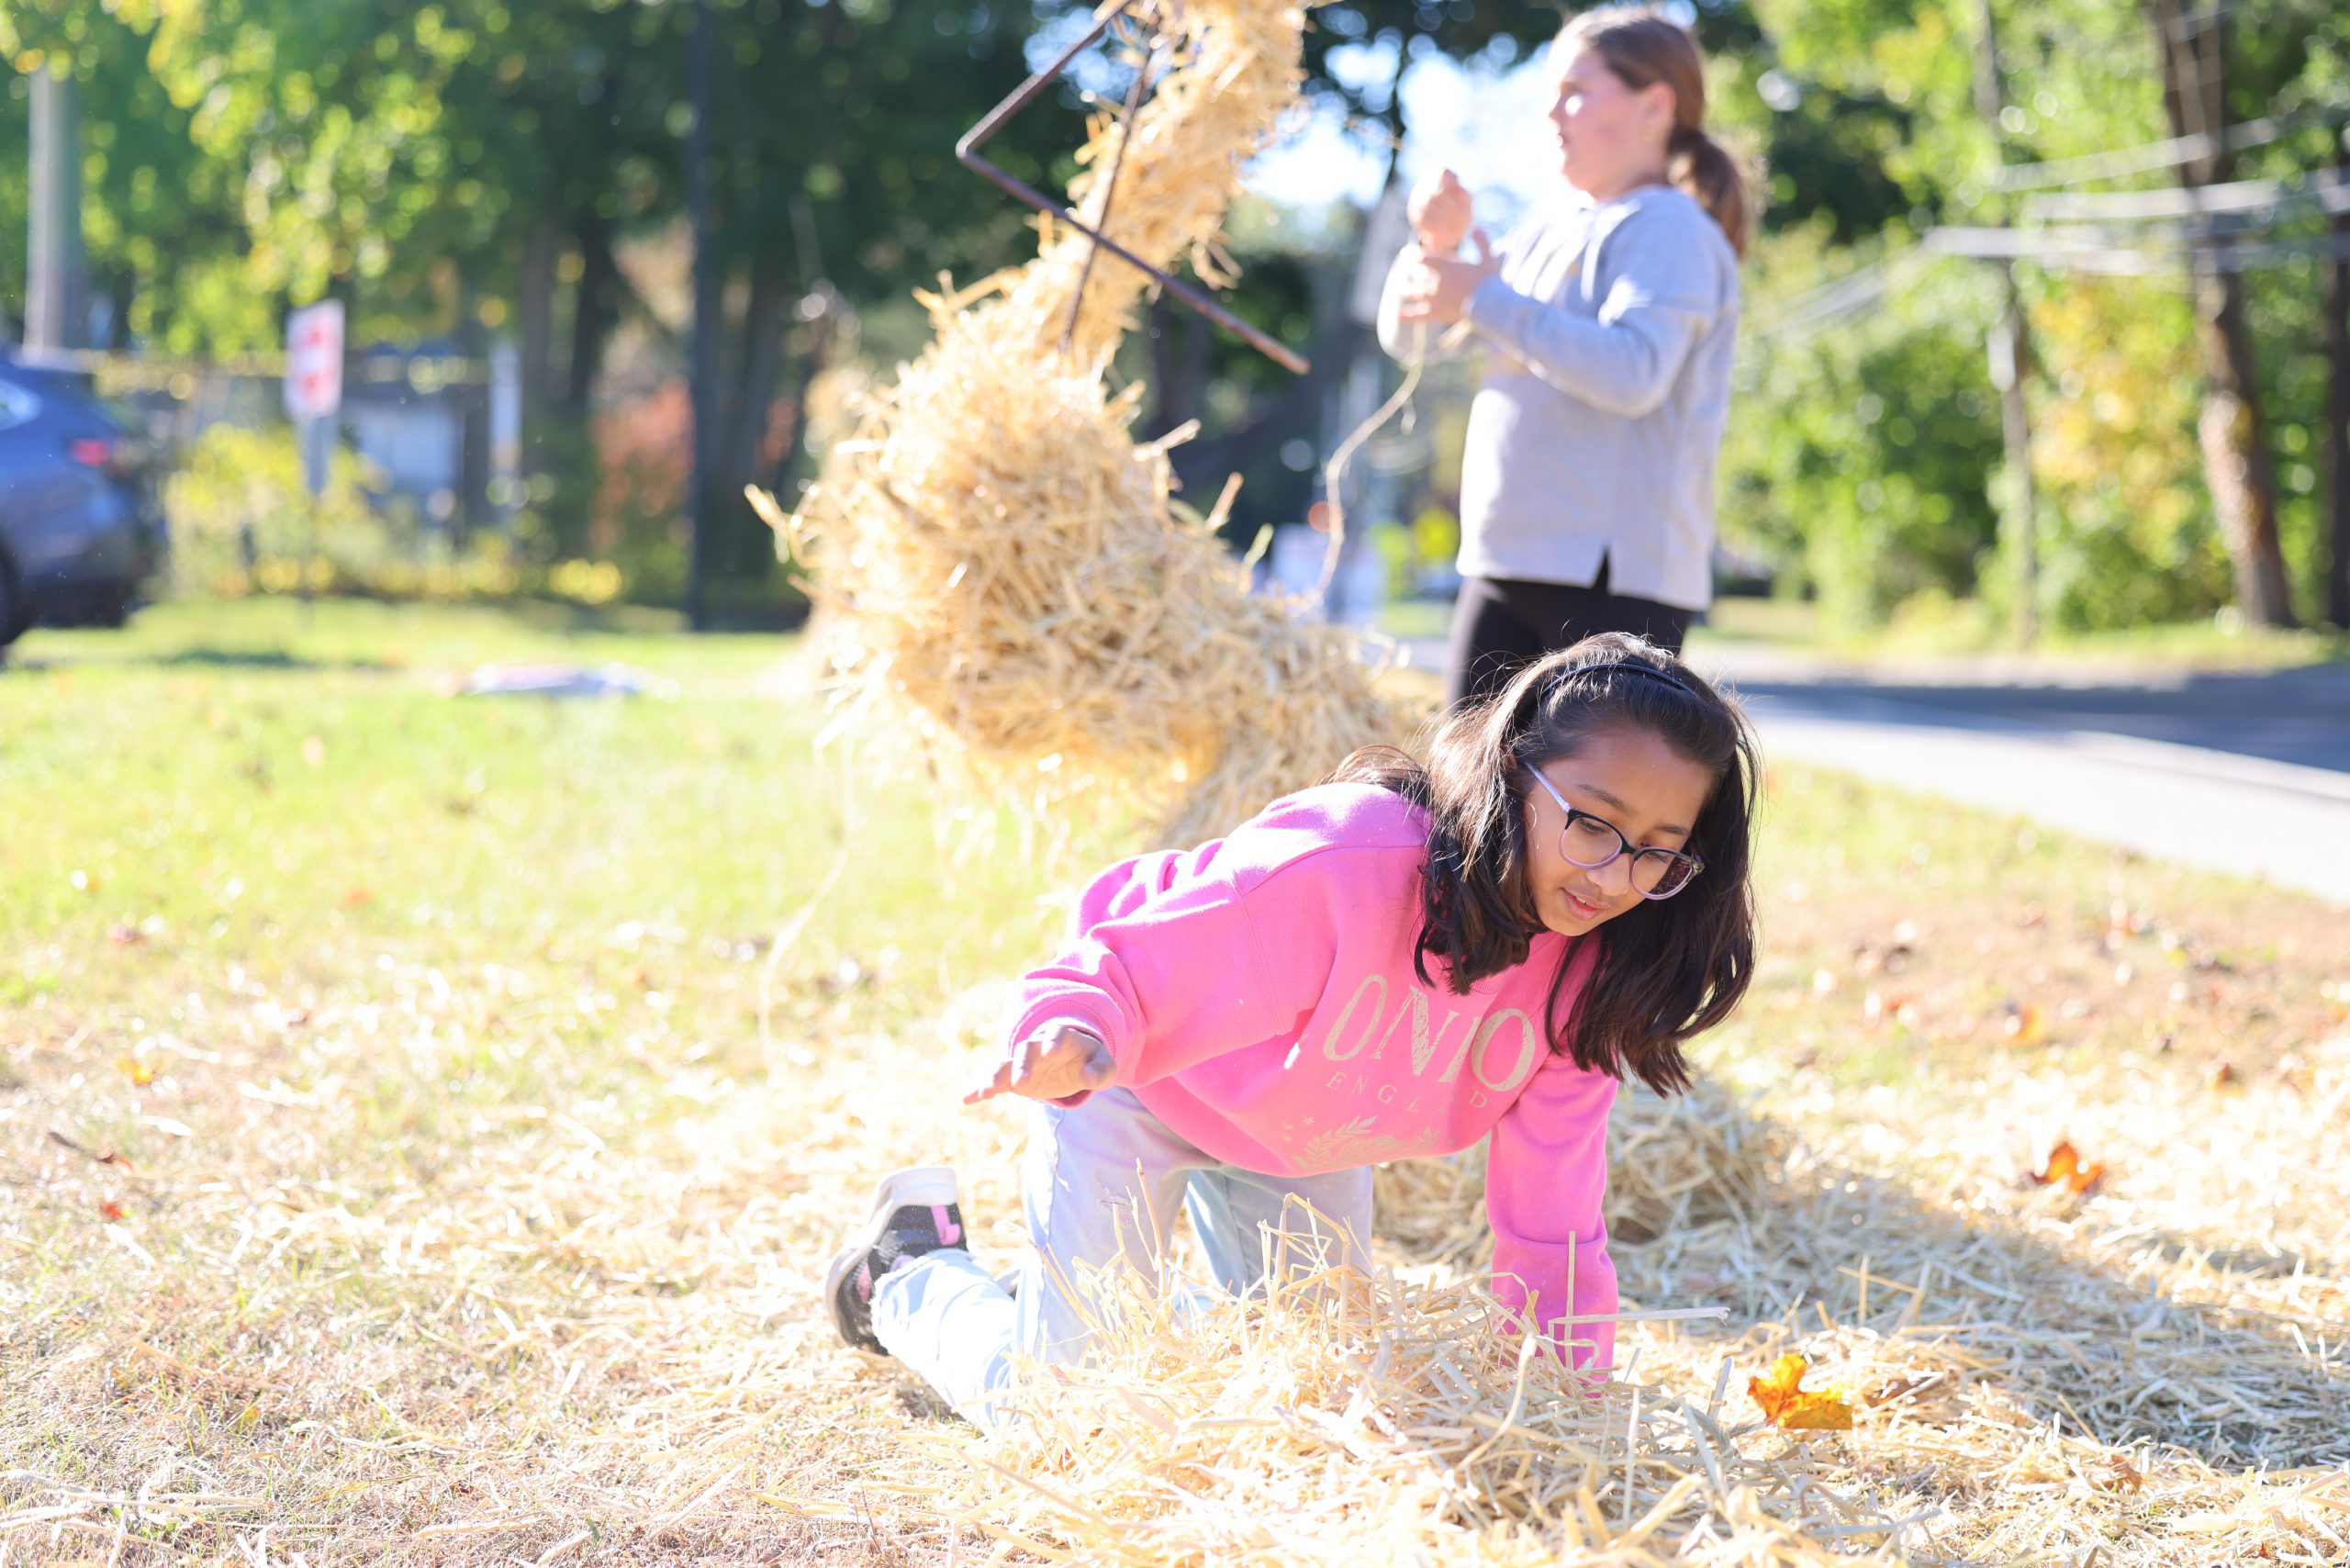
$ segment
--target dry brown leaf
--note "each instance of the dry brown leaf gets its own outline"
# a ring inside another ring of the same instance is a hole
[[[1930,1374],[1923,1377],[1904,1375],[1893,1379],[1874,1392],[1866,1395],[1863,1402],[1872,1408],[1886,1406],[1914,1393],[1936,1380],[1939,1374]]]

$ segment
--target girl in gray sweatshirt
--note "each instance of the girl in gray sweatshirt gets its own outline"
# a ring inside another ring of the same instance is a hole
[[[1702,59],[1688,30],[1652,10],[1617,6],[1577,16],[1552,46],[1559,92],[1551,113],[1568,189],[1494,245],[1474,224],[1472,197],[1449,169],[1422,184],[1410,207],[1415,236],[1388,275],[1378,320],[1382,346],[1400,359],[1443,357],[1471,333],[1483,340],[1488,364],[1469,420],[1460,493],[1462,591],[1454,612],[1447,693],[1453,703],[1495,689],[1517,666],[1597,632],[1633,632],[1678,653],[1692,618],[1710,603],[1716,466],[1729,391],[1747,216],[1741,182],[1728,154],[1705,133]],[[1472,231],[1476,255],[1456,255]]]

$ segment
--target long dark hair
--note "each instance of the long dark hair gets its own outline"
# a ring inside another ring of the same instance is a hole
[[[1602,925],[1600,967],[1566,1022],[1556,1016],[1568,960],[1552,979],[1544,1026],[1552,1045],[1586,1070],[1638,1078],[1665,1094],[1686,1087],[1691,1076],[1683,1044],[1725,1020],[1746,992],[1753,969],[1751,834],[1759,768],[1751,733],[1740,709],[1667,651],[1628,633],[1600,633],[1523,667],[1495,694],[1456,709],[1435,728],[1425,766],[1395,747],[1363,748],[1343,762],[1331,781],[1379,784],[1409,799],[1431,814],[1415,965],[1422,982],[1433,985],[1427,960],[1440,958],[1452,992],[1527,960],[1532,938],[1544,929],[1526,891],[1526,806],[1531,774],[1613,730],[1644,731],[1711,774],[1714,783],[1685,846],[1706,867],[1677,896],[1642,903]],[[1632,664],[1657,673],[1595,666]]]

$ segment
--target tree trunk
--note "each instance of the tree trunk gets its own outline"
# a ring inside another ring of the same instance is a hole
[[[789,359],[789,371],[780,395],[789,401],[793,413],[784,444],[766,479],[766,486],[787,512],[797,509],[801,496],[796,475],[805,452],[809,418],[808,401],[815,380],[828,365],[834,351],[837,329],[835,319],[827,313],[809,322],[801,340],[800,352]]]
[[[561,233],[553,217],[542,217],[531,229],[520,266],[516,294],[520,361],[520,388],[524,431],[537,431],[549,411],[554,388],[553,364],[554,294]],[[535,472],[541,465],[525,457],[525,468]]]
[[[137,274],[127,267],[111,272],[107,285],[109,304],[107,342],[92,346],[118,350],[129,347],[129,317],[139,295],[139,279]]]
[[[1175,313],[1163,292],[1150,297],[1145,316],[1151,362],[1151,415],[1147,433],[1154,440],[1179,422],[1175,364]]]
[[[2206,382],[2199,433],[2214,507],[2232,561],[2239,605],[2252,624],[2290,627],[2295,623],[2278,530],[2277,494],[2239,274],[2221,270],[2200,251],[2195,259],[2194,300]],[[2178,164],[2178,182],[2188,188],[2228,180],[2227,24],[2223,19],[2190,28],[2183,0],[2148,0],[2147,12],[2161,59],[2165,107],[2175,135],[2205,137],[2204,151]]]
[[[1212,498],[1229,473],[1248,467],[1278,438],[1313,421],[1333,383],[1351,364],[1370,329],[1339,313],[1319,334],[1311,350],[1309,373],[1289,379],[1278,391],[1261,398],[1232,427],[1213,437],[1179,445],[1168,455],[1182,489]]]
[[[2350,629],[2350,212],[2336,214],[2332,221],[2333,254],[2327,265],[2322,311],[2325,351],[2329,370],[2327,421],[2329,549],[2325,591],[2327,619],[2337,627]],[[2336,162],[2337,172],[2350,177],[2350,149]]]
[[[2026,646],[2037,640],[2040,566],[2027,383],[2033,351],[2014,261],[2002,263],[2003,315],[1990,342],[1991,378],[2001,401],[2003,445],[2007,483],[2002,507],[2006,531],[2016,550],[2016,632]],[[1976,0],[1976,30],[1974,51],[1975,97],[1978,116],[1998,144],[2002,163],[2012,162],[2013,147],[2001,121],[2008,90],[1999,55],[1996,16],[1990,0]]]
[[[578,216],[576,236],[581,252],[582,272],[577,283],[563,404],[566,415],[584,421],[588,413],[609,338],[618,319],[621,281],[613,250],[610,222],[591,207]]]
[[[460,287],[459,346],[471,373],[454,390],[461,409],[456,503],[449,520],[449,541],[453,550],[461,552],[473,530],[487,522],[491,450],[487,332],[480,319],[480,298],[471,288]]]
[[[758,479],[761,452],[774,403],[784,323],[792,297],[789,269],[784,256],[771,252],[755,261],[723,430],[722,449],[716,461],[720,492],[713,504],[727,521],[722,568],[731,574],[763,579],[773,555],[741,492]]]
[[[1203,415],[1212,357],[1211,330],[1201,317],[1162,294],[1149,307],[1154,383],[1154,403],[1150,434],[1154,438]]]

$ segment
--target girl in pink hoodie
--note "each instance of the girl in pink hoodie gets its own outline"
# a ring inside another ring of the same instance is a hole
[[[1607,633],[1523,666],[1500,691],[1442,720],[1425,766],[1392,749],[1356,753],[1329,782],[1281,800],[1217,842],[1119,862],[1085,889],[1064,952],[1024,979],[1002,1062],[965,1103],[1013,1092],[1035,1103],[1022,1193],[1033,1247],[1009,1291],[966,1249],[953,1170],[923,1166],[884,1179],[866,1224],[832,1263],[824,1294],[845,1340],[904,1361],[969,1418],[990,1427],[1015,1352],[1074,1363],[1089,1342],[1092,1277],[1122,1260],[1150,1266],[1183,1206],[1221,1282],[1237,1294],[1260,1282],[1273,1249],[1286,1270],[1365,1259],[1374,1162],[1452,1153],[1490,1138],[1486,1192],[1496,1294],[1594,1373],[1610,1366],[1617,1294],[1603,1218],[1606,1118],[1620,1079],[1634,1075],[1663,1093],[1687,1085],[1684,1042],[1728,1016],[1750,983],[1753,954],[1749,842],[1757,774],[1751,734],[1738,709],[1669,653],[1635,636]]]

